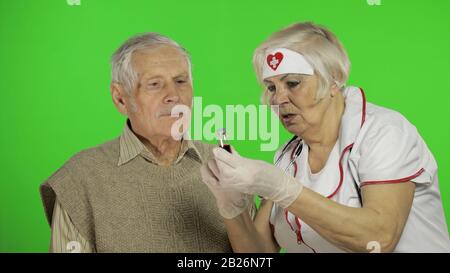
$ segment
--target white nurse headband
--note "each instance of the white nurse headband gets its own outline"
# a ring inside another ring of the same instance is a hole
[[[294,74],[299,74],[314,75],[314,70],[312,67],[305,59],[302,55],[294,51],[284,48],[277,48],[266,53],[266,57],[265,61],[263,65],[263,69],[262,78],[265,79],[276,75],[293,73]]]

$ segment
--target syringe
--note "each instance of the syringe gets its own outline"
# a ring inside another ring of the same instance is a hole
[[[224,149],[230,153],[232,153],[232,151],[230,145],[228,143],[226,136],[226,129],[224,128],[222,128],[217,131],[217,136],[219,144],[220,147]]]

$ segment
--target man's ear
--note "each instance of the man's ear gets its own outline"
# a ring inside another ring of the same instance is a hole
[[[128,115],[128,109],[126,104],[125,103],[125,99],[126,93],[122,85],[118,84],[119,83],[112,82],[110,85],[110,89],[113,103],[119,112],[123,115]]]

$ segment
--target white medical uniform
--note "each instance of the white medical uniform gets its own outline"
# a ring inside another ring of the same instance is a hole
[[[348,86],[343,92],[345,99],[345,109],[342,119],[339,137],[332,150],[325,166],[320,172],[312,174],[308,162],[308,146],[304,142],[302,152],[289,172],[308,188],[341,204],[352,207],[361,207],[358,191],[362,187],[375,184],[388,184],[412,181],[416,184],[413,204],[402,234],[394,252],[450,252],[450,242],[439,190],[436,161],[414,126],[397,112],[365,102],[364,90]],[[288,252],[344,252],[323,238],[303,221],[275,204],[272,210],[270,221],[273,226],[274,236],[280,246]],[[297,142],[290,145],[280,163],[282,170],[288,165]],[[281,149],[275,154],[275,160],[281,153]]]

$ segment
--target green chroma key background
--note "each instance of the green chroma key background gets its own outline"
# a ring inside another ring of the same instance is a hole
[[[66,0],[41,1],[35,0],[0,1],[0,48],[2,105],[1,109],[0,236],[0,252],[44,252],[48,250],[50,230],[46,222],[37,187],[76,152],[116,137],[121,133],[124,121],[112,104],[109,92],[110,72],[109,58],[112,53],[125,39],[135,34],[149,31],[160,32],[180,42],[192,54],[195,95],[203,97],[203,105],[258,104],[261,90],[256,81],[251,64],[252,53],[255,47],[271,33],[294,22],[310,20],[328,27],[340,38],[347,50],[352,63],[349,85],[364,87],[368,101],[399,111],[416,126],[434,154],[439,166],[440,186],[447,218],[450,219],[450,156],[449,152],[450,126],[449,86],[450,44],[450,0],[423,1],[381,0],[381,6],[369,5],[366,0],[343,0],[247,1],[237,0],[221,1],[81,0],[79,6],[69,6]],[[259,152],[260,141],[236,141],[231,142],[244,156],[272,161],[274,152]],[[289,134],[280,128],[280,145],[289,138]]]

